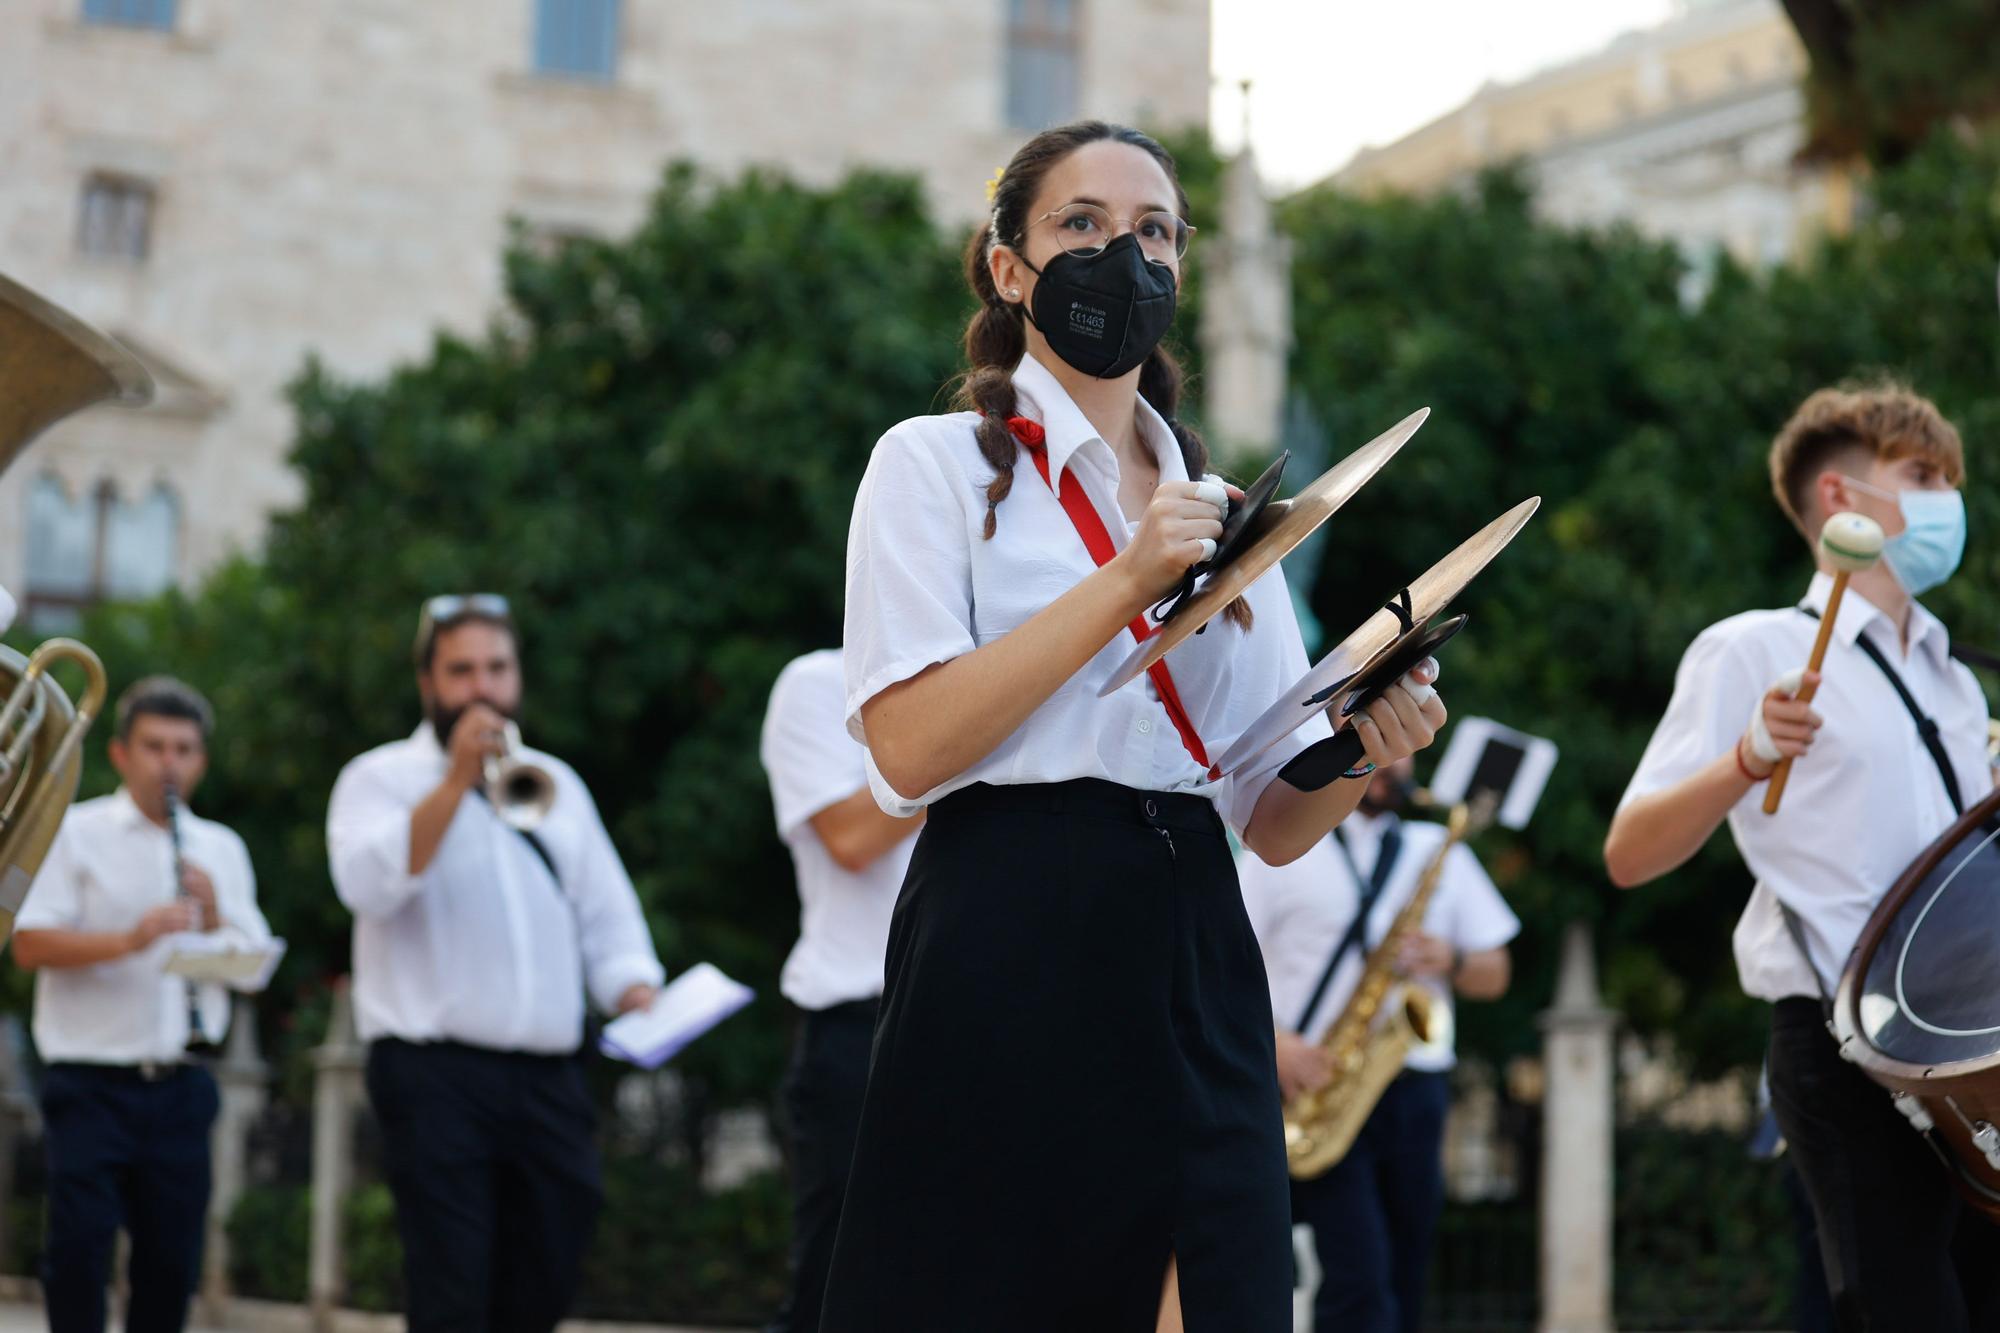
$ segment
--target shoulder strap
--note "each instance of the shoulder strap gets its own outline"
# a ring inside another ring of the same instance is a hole
[[[546,845],[535,832],[509,823],[508,827],[521,837],[543,863],[559,892],[564,892],[562,879],[551,854]],[[480,799],[491,802],[483,788],[475,787],[471,789]]]
[[[1025,416],[1007,419],[1008,429],[1030,454],[1041,477],[1055,495],[1095,563],[1101,568],[1117,554],[1104,523],[1080,485],[1065,468],[1060,486],[1051,475],[1043,428]],[[1189,754],[1213,781],[1221,776],[1219,768],[1212,764],[1183,704],[1164,657],[1147,669],[1162,703]],[[1127,626],[1138,641],[1144,642],[1154,631],[1143,612]]]
[[[1890,683],[1913,720],[1919,736],[1933,759],[1955,813],[1963,814],[1965,809],[1955,772],[1943,745],[1937,723],[1923,710],[1879,647],[1863,634],[1857,634],[1855,643],[1875,664]],[[1814,620],[1820,619],[1820,613],[1813,608],[1801,606],[1799,610]]]
[[[1306,1001],[1294,1031],[1302,1034],[1307,1031],[1342,961],[1351,949],[1365,944],[1367,922],[1399,859],[1402,843],[1400,836],[1390,837],[1397,827],[1393,825],[1384,834],[1372,872],[1365,878],[1361,875],[1350,850],[1336,829],[1333,836],[1348,867],[1357,892],[1357,910],[1353,919],[1341,936]]]
[[[1874,663],[1889,682],[1914,722],[1919,736],[1932,757],[1954,811],[1963,815],[1964,807],[1955,772],[1943,745],[1937,723],[1923,710],[1879,647],[1864,634],[1857,634],[1855,643]],[[1808,949],[1802,921],[1794,911],[1780,900],[1779,907],[1788,930],[1813,976],[1830,1027],[1832,1022],[1833,1001]],[[1798,609],[1813,620],[1821,620],[1821,613],[1813,607],[1801,605]]]

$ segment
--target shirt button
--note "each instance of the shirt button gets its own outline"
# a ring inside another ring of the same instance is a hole
[[[1150,734],[1153,729],[1153,724],[1151,720],[1146,718],[1141,718],[1137,724],[1137,729],[1142,735],[1146,734]]]

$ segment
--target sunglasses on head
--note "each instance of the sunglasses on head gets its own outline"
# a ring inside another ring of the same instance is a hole
[[[511,621],[510,604],[505,596],[493,593],[447,594],[432,596],[423,603],[417,634],[418,656],[423,656],[438,633],[453,626],[457,621],[474,616]]]
[[[492,593],[436,595],[428,598],[423,605],[421,620],[434,625],[441,625],[467,615],[479,615],[505,617],[510,615],[510,604],[505,596]]]

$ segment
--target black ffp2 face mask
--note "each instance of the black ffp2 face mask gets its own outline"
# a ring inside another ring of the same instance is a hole
[[[1086,258],[1062,252],[1036,272],[1038,280],[1028,316],[1055,354],[1076,371],[1099,378],[1119,378],[1144,362],[1173,323],[1178,293],[1173,270],[1147,260],[1134,236],[1129,233],[1119,236],[1097,254]]]

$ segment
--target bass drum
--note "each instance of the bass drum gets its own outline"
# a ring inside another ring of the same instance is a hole
[[[1900,1107],[1949,1162],[1969,1203],[2000,1222],[2000,906],[2000,793],[1998,789],[1971,808],[1913,862],[1887,893],[1864,928],[1843,974],[1834,1004],[1835,1030],[1844,1055],[1899,1098]]]

